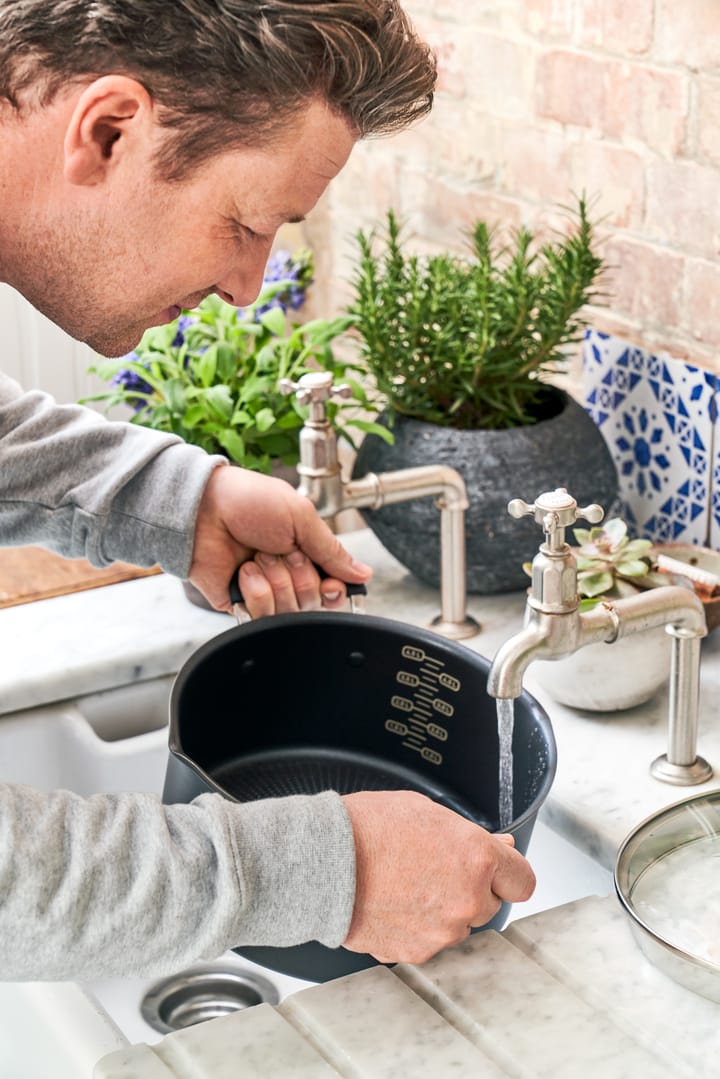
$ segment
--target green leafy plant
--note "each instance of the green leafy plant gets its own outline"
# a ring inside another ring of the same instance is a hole
[[[284,395],[278,386],[282,379],[298,380],[304,373],[321,368],[352,387],[352,398],[328,403],[328,416],[336,431],[354,445],[350,429],[387,433],[361,413],[371,406],[363,383],[364,367],[335,357],[332,343],[344,335],[354,319],[345,314],[331,320],[317,319],[301,324],[290,322],[289,309],[300,307],[309,274],[266,276],[266,282],[255,304],[240,310],[211,295],[195,311],[183,311],[173,323],[146,331],[136,351],[120,359],[99,362],[89,369],[112,384],[109,390],[84,398],[84,402],[104,401],[107,409],[122,403],[132,408],[132,423],[174,433],[212,453],[222,453],[235,463],[268,474],[274,459],[293,466],[299,459],[299,435],[306,413],[293,394]],[[299,260],[287,267],[307,265],[307,253]]]
[[[446,253],[426,257],[406,253],[397,214],[389,210],[382,251],[378,251],[377,232],[357,232],[359,255],[353,278],[354,295],[348,309],[354,316],[364,359],[391,411],[448,427],[498,429],[534,423],[539,417],[547,377],[566,369],[566,345],[578,339],[584,325],[579,309],[597,298],[594,287],[602,268],[585,199],[581,197],[571,215],[575,227],[569,235],[535,249],[533,234],[525,227],[516,231],[513,243],[503,244],[483,220],[477,222],[471,232],[471,257],[463,258]]]
[[[672,583],[667,574],[656,572],[653,543],[646,539],[629,539],[627,522],[616,516],[603,524],[588,530],[580,528],[572,530],[579,547],[571,549],[577,565],[578,592],[581,597],[581,609],[587,609],[606,599],[617,599],[635,592]]]

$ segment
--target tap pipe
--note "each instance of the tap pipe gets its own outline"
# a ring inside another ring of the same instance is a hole
[[[454,468],[442,465],[426,465],[376,474],[370,473],[360,479],[347,481],[343,489],[343,508],[376,508],[410,499],[438,495],[438,506],[443,508],[465,511],[469,506],[464,480]]]
[[[703,605],[694,590],[676,585],[669,585],[648,590],[622,599],[610,604],[618,614],[619,622],[618,637],[627,636],[643,630],[663,625],[685,631],[698,638],[706,636],[707,630]]]
[[[672,638],[668,710],[668,752],[655,759],[650,766],[650,772],[657,780],[680,786],[700,784],[711,778],[713,770],[709,763],[696,752],[699,718],[700,640],[708,633],[702,602],[694,591],[680,586],[664,586],[622,599],[614,606],[619,622],[618,638],[664,625]]]
[[[441,514],[440,534],[441,564],[441,614],[431,622],[434,630],[449,638],[459,640],[474,636],[479,630],[479,624],[466,612],[466,565],[464,513],[469,506],[464,480],[455,469],[442,465],[428,465],[376,474],[371,472],[361,478],[346,482],[341,488],[342,508],[377,508],[415,498],[437,496],[436,504]]]
[[[668,742],[668,752],[653,760],[650,770],[654,778],[675,785],[695,785],[709,780],[713,774],[712,766],[696,752],[698,728],[699,702],[700,638],[691,631],[668,627],[673,639],[671,659]]]
[[[314,426],[306,422],[308,430],[306,444],[315,453],[313,466],[301,462],[297,467],[299,479],[298,492],[311,500],[321,517],[329,518],[346,509],[375,508],[416,498],[436,496],[441,516],[440,537],[441,578],[440,599],[440,615],[433,620],[432,625],[436,632],[451,639],[462,640],[476,635],[480,629],[479,623],[466,611],[466,556],[464,515],[468,502],[464,481],[457,471],[447,466],[421,466],[377,474],[369,473],[360,478],[343,482],[336,456],[331,449],[326,459],[318,458],[318,450],[328,450],[323,431],[315,437]]]

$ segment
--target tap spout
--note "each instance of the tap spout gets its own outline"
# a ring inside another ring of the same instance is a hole
[[[582,614],[576,609],[560,614],[539,611],[527,603],[524,628],[505,642],[497,652],[488,676],[487,690],[490,696],[497,698],[516,698],[521,694],[524,674],[530,663],[537,659],[552,660],[568,656],[591,643],[615,641],[618,634],[618,620],[614,604],[602,603]]]
[[[505,641],[496,654],[488,675],[487,691],[490,696],[499,699],[516,699],[522,692],[524,673],[533,660],[540,658],[547,658],[547,644],[546,635],[538,620],[533,619],[528,621],[523,629]]]

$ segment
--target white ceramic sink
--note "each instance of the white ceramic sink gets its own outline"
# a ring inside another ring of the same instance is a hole
[[[129,1041],[98,1002],[79,986],[72,983],[0,983],[0,1076],[4,1079],[90,1079],[95,1064],[103,1056],[127,1045]]]
[[[168,696],[172,677],[134,684],[0,717],[0,781],[26,782],[42,789],[67,788],[84,794],[133,790],[161,794],[167,757]],[[155,1042],[163,1036],[145,1023],[140,1014],[140,1003],[153,980],[110,979],[84,986],[43,983],[0,986],[0,1076],[4,1079],[78,1079],[92,1076],[92,1063],[127,1042]],[[528,855],[539,880],[531,902],[513,907],[512,918],[522,917],[588,895],[609,893],[612,876],[578,849],[537,820]],[[265,971],[261,972],[276,986],[281,999],[309,983]]]

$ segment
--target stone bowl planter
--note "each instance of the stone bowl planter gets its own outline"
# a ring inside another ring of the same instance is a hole
[[[615,466],[602,434],[584,408],[565,392],[549,386],[544,418],[534,425],[501,430],[457,430],[399,416],[394,425],[395,444],[390,446],[376,436],[368,435],[358,451],[353,476],[437,463],[455,468],[465,479],[470,505],[466,514],[467,590],[472,593],[488,594],[525,589],[529,581],[521,566],[532,559],[538,547],[537,525],[530,519],[516,521],[507,514],[507,501],[518,496],[531,503],[542,492],[566,486],[581,505],[597,501],[607,510],[618,492]],[[438,588],[440,581],[440,515],[432,499],[420,499],[362,512],[363,518],[385,548],[422,581]]]

